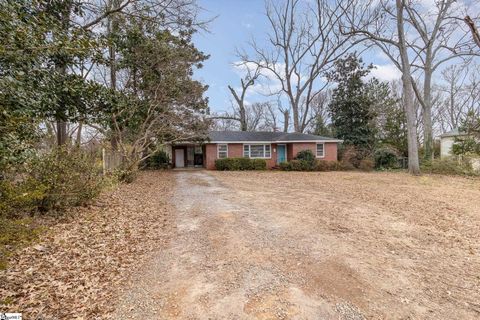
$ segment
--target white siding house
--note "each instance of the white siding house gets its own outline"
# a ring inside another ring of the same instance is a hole
[[[455,141],[455,138],[467,135],[463,133],[460,133],[458,129],[455,129],[440,135],[440,143],[441,141],[440,148],[440,154],[441,158],[452,156],[452,147]]]

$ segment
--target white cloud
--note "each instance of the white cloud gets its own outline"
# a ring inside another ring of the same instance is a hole
[[[367,77],[369,79],[373,77],[377,78],[381,81],[390,81],[400,79],[402,75],[401,73],[395,65],[391,64],[388,64],[384,65],[374,65],[375,67]]]

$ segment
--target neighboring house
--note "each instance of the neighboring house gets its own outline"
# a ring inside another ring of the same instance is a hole
[[[468,134],[459,132],[458,128],[445,133],[441,135],[440,136],[440,154],[441,158],[449,157],[453,155],[452,152],[452,148],[456,138],[468,136],[466,135]]]
[[[221,158],[243,157],[259,159],[265,159],[267,164],[267,168],[271,168],[276,167],[279,163],[292,160],[300,150],[310,150],[315,154],[318,159],[327,160],[337,160],[337,146],[342,140],[314,135],[299,133],[267,132],[223,131],[213,131],[208,133],[208,140],[201,144],[188,142],[181,143],[177,143],[171,146],[172,161],[173,167],[204,167],[208,169],[215,169],[215,160]]]

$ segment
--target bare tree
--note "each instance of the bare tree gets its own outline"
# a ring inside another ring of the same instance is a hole
[[[423,90],[420,91],[415,81],[413,83],[416,95],[423,109],[423,128],[424,134],[423,141],[425,158],[429,159],[433,157],[433,135],[432,114],[433,98],[432,94],[433,78],[434,73],[443,65],[454,59],[460,58],[466,60],[476,55],[480,55],[474,49],[475,43],[470,40],[467,36],[467,32],[462,29],[461,21],[454,17],[460,13],[455,0],[441,0],[435,2],[434,7],[424,8],[420,4],[413,2],[409,2],[404,6],[408,14],[407,20],[409,25],[411,25],[417,36],[409,41],[408,45],[409,49],[413,51],[412,67],[422,71],[423,81]]]
[[[432,114],[433,98],[432,93],[434,73],[453,59],[461,59],[466,60],[480,54],[473,49],[474,43],[467,36],[467,32],[463,27],[460,19],[456,18],[460,13],[461,6],[455,5],[456,0],[439,0],[434,2],[432,6],[426,7],[421,1],[408,1],[402,0],[401,4],[404,9],[403,28],[408,35],[405,42],[410,63],[410,73],[423,82],[419,85],[416,79],[411,80],[416,97],[423,108],[422,115],[423,144],[426,158],[430,159],[433,155],[433,135]],[[355,26],[356,31],[362,34],[368,34],[373,43],[403,72],[401,51],[398,45],[398,37],[391,36],[395,31],[391,22],[398,21],[396,9],[386,0],[368,1],[366,6],[355,11],[356,19],[351,20]]]
[[[331,66],[332,62],[346,53],[353,45],[348,36],[342,35],[340,29],[344,13],[338,9],[338,4],[327,0],[317,0],[310,4],[297,0],[285,0],[280,4],[276,1],[266,2],[266,14],[270,28],[268,40],[272,47],[268,48],[259,45],[253,40],[250,44],[254,54],[251,56],[244,52],[240,54],[244,62],[258,66],[280,83],[280,88],[278,92],[283,94],[289,102],[293,118],[293,129],[297,132],[302,132],[306,129],[311,118],[311,104],[316,95],[327,86],[327,82],[321,79],[321,75]],[[340,0],[347,6],[348,1]]]
[[[232,117],[232,120],[236,120],[240,122],[240,131],[252,131],[248,129],[247,113],[245,103],[245,97],[248,89],[254,85],[256,80],[260,77],[260,68],[256,67],[253,71],[245,63],[240,63],[237,67],[245,67],[246,75],[240,80],[241,84],[241,87],[238,93],[232,86],[228,85],[228,88],[232,95],[236,103],[236,108],[238,112],[238,117]]]
[[[480,115],[480,79],[478,75],[480,70],[479,65],[452,65],[442,71],[442,79],[444,84],[438,86],[437,90],[441,96],[440,101],[434,113],[434,118],[437,122],[442,132],[452,130],[460,127],[469,114],[474,115]]]
[[[264,123],[266,111],[268,107],[269,102],[257,102],[248,106],[246,110],[246,117],[248,125],[247,130],[250,131],[255,131],[259,130],[264,129]]]

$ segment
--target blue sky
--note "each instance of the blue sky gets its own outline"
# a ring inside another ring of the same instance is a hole
[[[234,70],[232,63],[236,61],[235,48],[248,48],[248,42],[252,37],[261,40],[269,30],[269,25],[264,13],[265,9],[264,0],[199,0],[199,4],[205,9],[204,16],[209,17],[218,16],[209,26],[210,33],[202,32],[195,35],[194,42],[198,48],[211,56],[206,62],[203,69],[196,71],[195,77],[210,86],[207,95],[210,100],[209,104],[212,111],[225,111],[230,109],[230,94],[226,85],[238,86],[240,81],[239,74]],[[379,67],[371,74],[382,80],[389,80],[399,77],[399,71],[384,57],[375,52],[363,53],[364,62],[373,63]],[[267,100],[271,98],[255,95],[246,98],[254,100]]]
[[[253,36],[260,36],[268,30],[264,14],[264,2],[261,0],[200,0],[200,5],[206,10],[205,16],[218,16],[209,26],[210,33],[201,32],[195,36],[194,41],[197,47],[206,53],[211,55],[209,60],[206,61],[204,68],[196,72],[196,78],[209,85],[210,87],[207,94],[210,99],[210,104],[211,109],[216,111],[227,110],[230,105],[229,101],[230,97],[227,86],[228,85],[236,86],[240,80],[239,76],[232,66],[232,62],[236,62],[235,48],[240,47],[246,47],[248,41]]]

